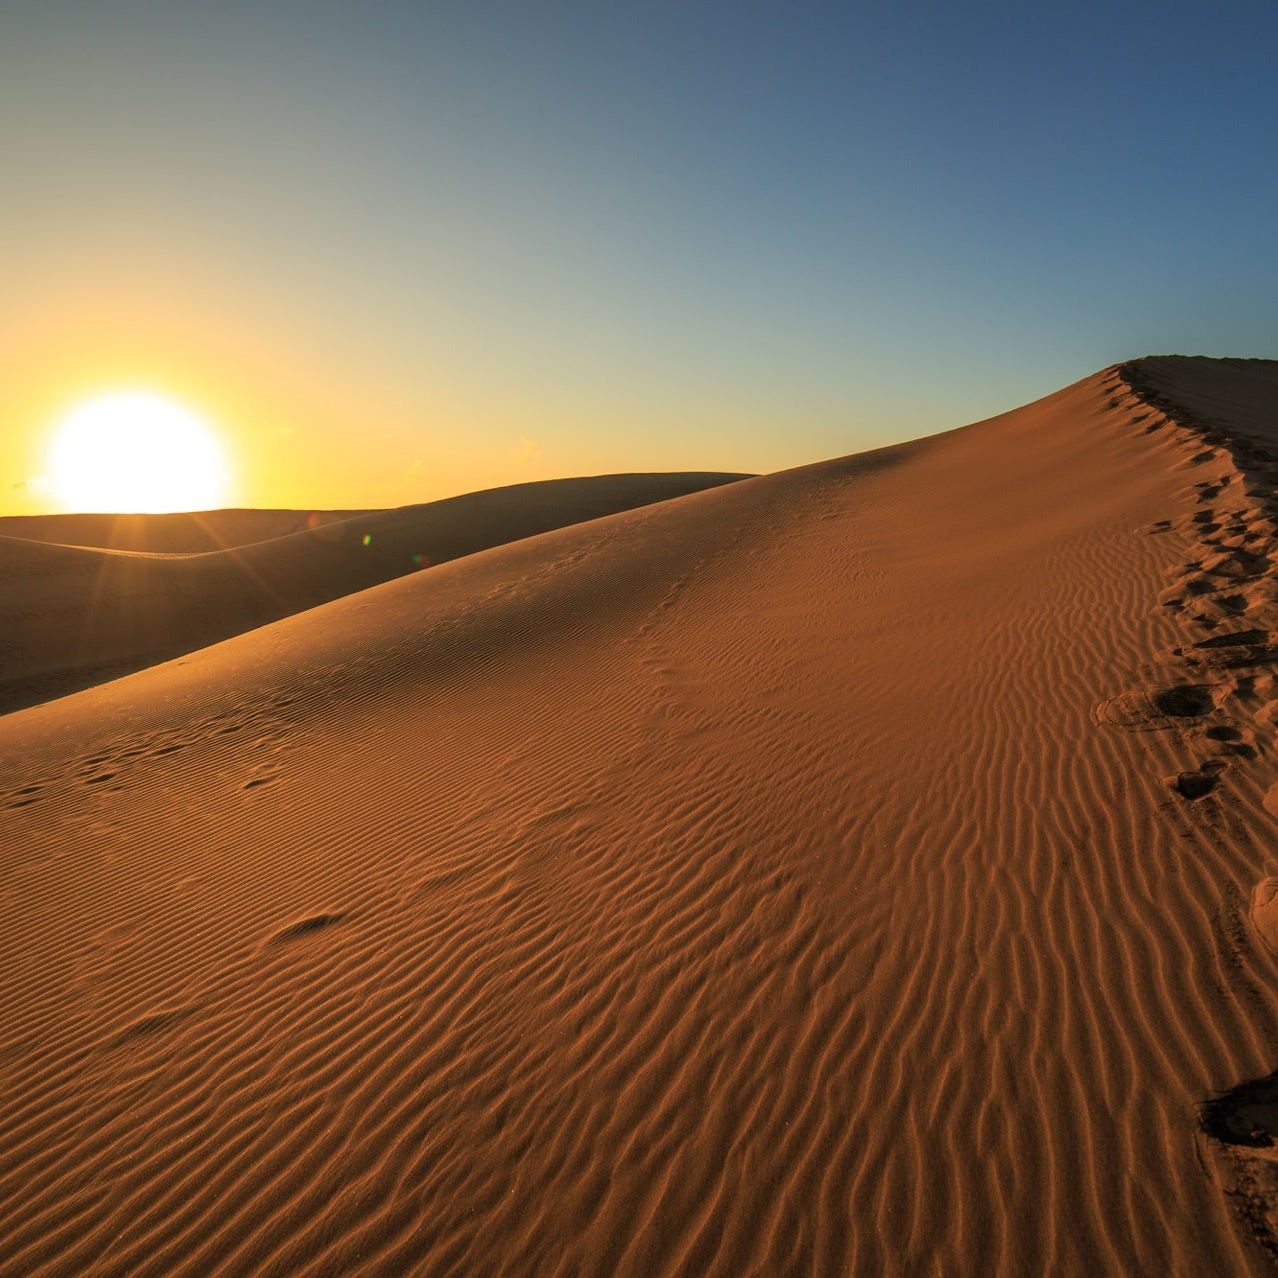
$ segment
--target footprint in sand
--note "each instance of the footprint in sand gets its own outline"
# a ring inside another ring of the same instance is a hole
[[[1251,759],[1258,755],[1254,742],[1254,736],[1251,732],[1228,725],[1216,725],[1206,729],[1204,735],[1208,740],[1218,744],[1223,754]]]
[[[1214,761],[1204,765],[1200,770],[1182,771],[1173,780],[1174,789],[1184,798],[1193,801],[1199,800],[1209,795],[1217,788],[1224,765]]]
[[[1269,636],[1267,630],[1251,629],[1216,636],[1198,642],[1194,646],[1199,649],[1207,650],[1234,647],[1259,646],[1267,643]]]
[[[1156,691],[1151,698],[1154,709],[1162,715],[1180,718],[1191,718],[1203,716],[1214,710],[1215,704],[1209,685],[1183,684],[1172,686]]]
[[[267,772],[251,778],[243,784],[242,789],[246,791],[261,788],[275,783],[281,778],[278,770]]]
[[[1264,942],[1274,953],[1278,955],[1278,877],[1263,878],[1253,889],[1250,906],[1250,917],[1255,930]],[[1269,806],[1269,796],[1266,797],[1266,807],[1273,811]]]
[[[274,945],[293,940],[339,923],[345,918],[345,912],[319,912],[286,925],[278,930],[267,940],[266,944]]]

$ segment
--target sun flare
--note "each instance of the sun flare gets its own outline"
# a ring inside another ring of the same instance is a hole
[[[229,474],[217,434],[193,412],[152,392],[128,391],[101,395],[77,407],[57,424],[48,460],[48,479],[53,492],[68,510],[103,512],[158,512],[211,509],[223,503]]]

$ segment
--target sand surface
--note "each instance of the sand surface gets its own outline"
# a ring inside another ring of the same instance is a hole
[[[120,679],[0,718],[0,1253],[10,1274],[1058,1274],[1264,1272],[1275,1256],[1278,1023],[1274,841],[1275,584],[1270,573],[1276,366],[1162,359],[1107,370],[1021,410],[918,443],[738,482],[543,532],[376,585]],[[33,570],[56,581],[62,549],[21,544]],[[289,537],[255,548],[254,565],[296,552]],[[209,610],[236,606],[224,583]],[[6,568],[5,599],[27,579]]]
[[[337,510],[315,511],[272,509],[228,509],[202,512],[163,514],[66,514],[0,517],[0,536],[116,550],[168,553],[202,553],[250,544],[379,513],[372,510]]]
[[[0,712],[38,703],[161,661],[410,572],[548,530],[728,482],[742,476],[688,473],[617,475],[522,484],[414,506],[371,512],[217,511],[198,515],[54,516],[0,521]]]

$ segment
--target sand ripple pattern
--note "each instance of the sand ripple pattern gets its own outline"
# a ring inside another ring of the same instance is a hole
[[[1265,1263],[1200,1161],[1199,1102],[1278,1061],[1271,962],[1245,922],[1249,888],[1264,872],[1264,758],[1225,750],[1253,739],[1207,736],[1212,727],[1246,731],[1217,647],[1191,680],[1174,654],[1186,631],[1158,596],[1191,557],[1200,483],[1227,470],[1193,458],[1176,427],[1155,430],[1116,369],[1027,408],[929,441],[730,485],[557,531],[380,586],[149,671],[0,721],[3,863],[0,1253],[17,1274],[975,1274],[1247,1271]],[[1169,781],[1228,753],[1229,771],[1211,793],[1189,799]],[[1163,697],[1169,684],[1210,687],[1205,699]]]

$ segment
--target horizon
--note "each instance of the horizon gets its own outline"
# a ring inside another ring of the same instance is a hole
[[[398,506],[344,505],[248,506],[229,503],[206,505],[181,504],[152,507],[141,505],[108,506],[69,502],[58,503],[48,480],[40,485],[54,508],[37,511],[2,511],[0,519],[107,517],[141,519],[170,516],[199,516],[211,514],[264,511],[299,514],[339,514],[356,521],[360,515],[395,510]],[[1114,362],[1018,404],[1011,404],[985,418],[955,424],[919,435],[858,451],[871,452],[913,442],[921,442],[1023,409],[1027,409],[1113,369],[1124,369],[1148,360],[1209,360],[1230,363],[1278,363],[1268,356],[1213,356],[1172,352],[1150,353]],[[525,485],[666,475],[711,476],[735,480],[757,478],[777,472],[723,470],[611,471],[588,475],[561,475],[516,479],[402,503],[401,506],[428,505]],[[90,399],[82,408],[92,406],[97,399],[130,398],[134,392],[124,391]],[[778,469],[782,471],[836,458],[816,458]]]
[[[1278,180],[1264,168],[1235,177],[1273,141],[1274,91],[1264,63],[1278,13],[1255,8],[1230,29],[1192,7],[1006,6],[976,16],[933,4],[906,16],[876,4],[847,15],[818,4],[793,13],[715,5],[598,14],[592,8],[375,5],[359,18],[329,6],[166,8],[119,2],[84,12],[13,3],[0,10],[0,151],[15,182],[0,257],[8,287],[1,305],[0,514],[60,513],[46,470],[56,425],[85,403],[129,387],[163,397],[207,422],[228,457],[225,507],[386,507],[564,475],[684,470],[768,472],[936,433],[1026,403],[1120,359],[1158,350],[1263,358],[1272,348],[1273,267],[1266,212]]]

